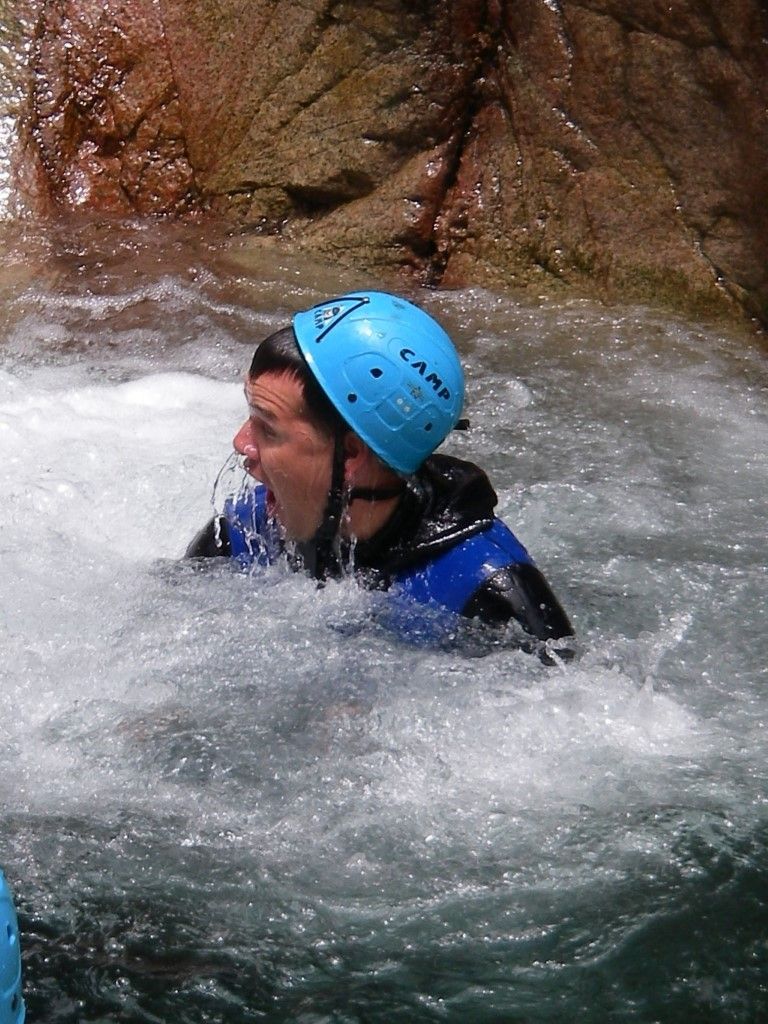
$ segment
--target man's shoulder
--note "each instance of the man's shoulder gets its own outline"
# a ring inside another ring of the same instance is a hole
[[[488,477],[484,470],[473,462],[444,454],[434,454],[426,459],[416,474],[418,478],[437,484],[447,491],[458,492],[470,488],[479,488],[483,493],[484,500],[491,503],[491,507],[495,506],[497,499]]]
[[[411,546],[414,553],[432,557],[465,539],[490,527],[494,521],[494,513],[497,497],[485,472],[473,463],[446,455],[433,455],[425,461],[417,476],[422,495],[420,521],[413,533]]]

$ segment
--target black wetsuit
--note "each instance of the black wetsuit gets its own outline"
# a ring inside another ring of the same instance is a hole
[[[342,565],[351,563],[362,584],[375,589],[387,589],[399,574],[426,564],[468,538],[487,530],[493,523],[497,496],[484,472],[472,463],[441,455],[436,455],[427,459],[414,478],[414,486],[406,487],[392,516],[374,536],[340,552]],[[461,609],[463,615],[493,625],[503,625],[515,619],[531,637],[544,641],[572,636],[573,630],[567,616],[539,569],[530,562],[514,562],[491,573],[474,591]],[[232,554],[227,521],[224,517],[213,518],[191,543],[186,553],[188,557],[227,556]],[[299,545],[300,565],[316,564],[310,545]],[[323,575],[338,575],[338,563],[325,557]]]

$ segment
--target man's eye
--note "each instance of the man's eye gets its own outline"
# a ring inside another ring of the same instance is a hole
[[[262,420],[258,419],[254,421],[256,429],[261,436],[268,439],[273,439],[277,436],[276,432],[272,426]]]

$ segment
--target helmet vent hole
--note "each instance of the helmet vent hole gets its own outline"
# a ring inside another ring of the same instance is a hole
[[[434,425],[430,422],[429,422],[424,426],[424,430],[428,432],[432,430],[433,426]]]
[[[377,379],[383,376],[383,370],[378,367],[374,367],[370,369],[370,373],[373,378]]]
[[[358,396],[354,393],[348,393],[347,398],[348,402],[353,403],[357,402],[357,398]]]

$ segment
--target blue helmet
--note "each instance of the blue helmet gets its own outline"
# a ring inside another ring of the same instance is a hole
[[[354,431],[384,463],[400,473],[412,474],[456,424],[463,408],[464,380],[458,355],[448,335],[431,316],[407,300],[384,292],[363,291],[328,300],[295,315],[292,326],[300,349],[311,371],[335,408]]]
[[[0,869],[0,1024],[23,1024],[25,1017],[25,1007],[21,992],[21,964],[18,925],[11,895],[3,874]]]

